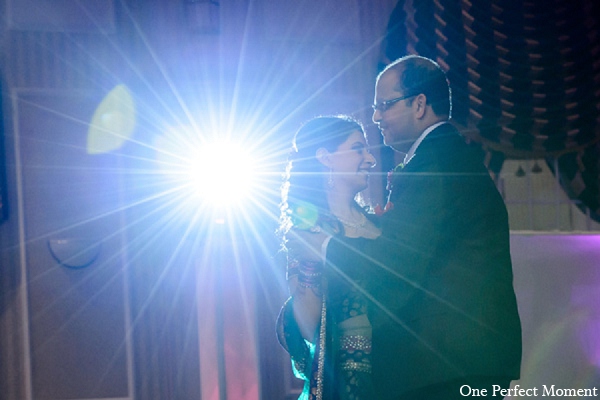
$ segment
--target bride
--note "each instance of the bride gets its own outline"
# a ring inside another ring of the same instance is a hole
[[[371,367],[371,326],[367,315],[368,295],[361,290],[361,282],[367,278],[368,267],[361,268],[359,263],[349,271],[344,260],[330,260],[324,265],[324,257],[314,252],[306,256],[312,238],[322,241],[325,234],[325,243],[339,236],[350,237],[357,250],[363,247],[366,241],[377,238],[381,233],[373,217],[359,203],[359,193],[367,188],[369,172],[376,162],[369,150],[361,124],[347,116],[328,116],[312,119],[297,130],[282,192],[282,217],[281,230],[287,255],[287,277],[291,295],[282,308],[277,325],[278,339],[291,358],[295,375],[305,381],[304,389],[299,399],[333,400],[368,399],[372,397]]]

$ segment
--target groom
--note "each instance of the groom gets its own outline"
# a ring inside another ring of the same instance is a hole
[[[358,256],[366,256],[371,262],[370,280],[363,287],[371,300],[369,318],[373,328],[372,358],[374,386],[378,392],[372,398],[383,400],[428,399],[464,399],[472,389],[485,390],[490,397],[494,388],[508,388],[512,379],[519,379],[521,355],[521,328],[513,286],[507,211],[502,199],[481,160],[479,152],[466,144],[463,138],[449,121],[451,112],[451,93],[445,74],[433,60],[417,56],[406,56],[389,65],[377,78],[373,120],[379,126],[385,144],[404,154],[404,161],[394,170],[390,199],[394,207],[382,217],[382,237],[368,243],[364,250],[353,256],[345,240],[331,240],[326,247],[327,262],[352,272],[350,265]]]

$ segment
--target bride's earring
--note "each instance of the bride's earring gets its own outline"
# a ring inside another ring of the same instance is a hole
[[[329,167],[331,164],[329,158],[330,153],[324,148],[319,148],[316,153],[316,157],[319,162],[326,168],[328,168],[328,178],[326,183],[328,189],[332,189],[335,186],[333,176],[333,168]],[[322,171],[324,172],[324,168]]]
[[[330,189],[334,187],[333,173],[333,169],[330,169],[329,171],[329,175],[327,184]]]

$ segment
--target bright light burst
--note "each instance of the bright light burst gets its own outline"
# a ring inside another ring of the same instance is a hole
[[[202,219],[201,224],[211,221],[215,223],[223,223],[234,215],[247,219],[251,218],[252,208],[264,207],[265,196],[274,190],[264,166],[266,157],[258,151],[259,144],[251,143],[244,134],[234,138],[228,134],[219,138],[209,133],[203,134],[192,128],[176,128],[157,137],[153,147],[157,150],[157,162],[161,171],[164,199],[179,204],[181,214]],[[276,209],[276,203],[271,208]]]
[[[247,202],[256,184],[256,162],[242,146],[230,141],[217,141],[200,145],[195,153],[191,155],[187,173],[195,196],[201,201],[209,203],[214,208],[237,206]]]

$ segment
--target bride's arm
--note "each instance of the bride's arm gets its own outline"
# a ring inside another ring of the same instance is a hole
[[[291,234],[287,244],[288,250],[288,286],[292,299],[293,315],[304,339],[314,343],[321,318],[322,300],[325,284],[323,276],[323,257],[321,249],[328,239],[329,235],[321,232],[313,232],[298,230],[294,230]]]
[[[304,339],[314,343],[321,316],[322,302],[322,291],[323,285],[321,272],[311,272],[317,270],[321,266],[317,266],[308,273],[316,275],[310,277],[309,282],[306,282],[306,277],[301,276],[301,272],[289,275],[288,284],[291,296],[293,300],[292,305],[294,318]]]

